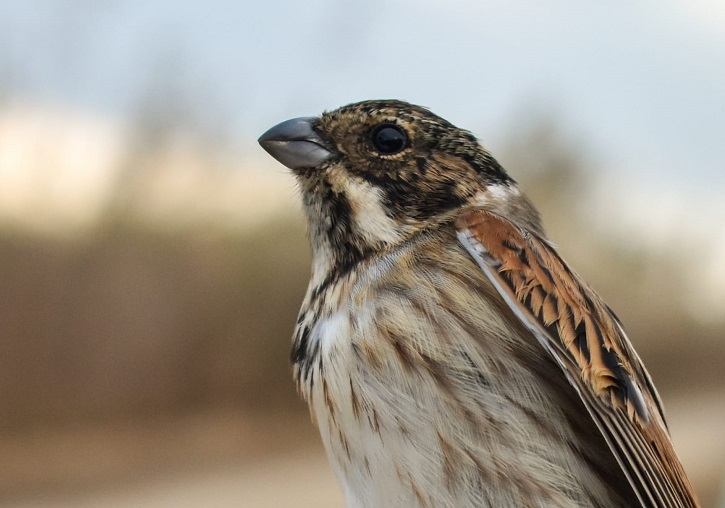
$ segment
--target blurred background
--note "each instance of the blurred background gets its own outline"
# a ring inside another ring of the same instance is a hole
[[[308,249],[293,179],[255,144],[256,137],[276,122],[369,98],[398,98],[425,105],[452,122],[475,132],[539,205],[550,234],[566,257],[604,296],[621,318],[663,396],[674,441],[705,507],[725,507],[725,337],[725,4],[716,0],[668,0],[594,4],[573,1],[375,0],[359,4],[319,0],[303,2],[87,0],[3,0],[0,4],[0,505],[14,507],[343,506],[305,406],[296,398],[288,364],[290,336],[308,276]]]

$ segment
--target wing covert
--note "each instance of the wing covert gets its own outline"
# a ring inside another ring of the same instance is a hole
[[[568,267],[548,241],[534,232],[519,227],[503,217],[480,208],[464,211],[456,220],[459,241],[475,260],[512,310],[563,370],[573,388],[577,391],[637,495],[642,507],[699,507],[692,487],[675,452],[667,430],[659,398],[643,365],[631,346],[618,320],[601,298]]]

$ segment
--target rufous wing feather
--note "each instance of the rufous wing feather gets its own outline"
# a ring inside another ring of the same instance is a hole
[[[480,208],[472,208],[461,213],[456,221],[459,240],[479,265],[515,314],[563,370],[572,386],[576,390],[633,488],[642,507],[699,507],[693,489],[675,452],[667,430],[660,400],[648,374],[629,342],[616,317],[598,295],[569,268],[548,241],[534,232],[520,227],[500,216]]]

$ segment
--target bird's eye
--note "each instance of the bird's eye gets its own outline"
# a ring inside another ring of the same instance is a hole
[[[372,136],[372,142],[375,149],[382,154],[389,155],[399,152],[408,146],[408,139],[404,130],[396,125],[390,124],[384,124],[374,129]]]

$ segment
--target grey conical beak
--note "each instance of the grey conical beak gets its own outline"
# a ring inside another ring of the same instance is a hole
[[[332,152],[325,147],[325,143],[313,129],[313,125],[318,119],[314,117],[303,117],[285,121],[271,128],[262,135],[258,140],[261,146],[271,155],[281,163],[291,169],[309,168],[318,166],[332,157]]]

